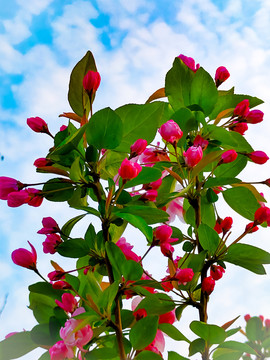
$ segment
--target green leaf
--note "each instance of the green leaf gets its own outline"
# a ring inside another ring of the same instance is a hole
[[[65,274],[65,281],[71,285],[74,290],[78,291],[80,286],[80,280],[76,276],[69,274]]]
[[[189,356],[191,356],[199,352],[202,353],[204,351],[205,347],[205,342],[202,338],[198,338],[191,342],[189,348]]]
[[[86,127],[86,135],[87,141],[89,145],[94,145],[98,150],[105,149],[113,149],[117,147],[120,143],[122,138],[123,130],[123,125],[121,120],[119,116],[111,109],[108,107],[94,113]]]
[[[155,207],[144,205],[132,205],[128,206],[123,207],[125,208],[120,209],[114,208],[113,213],[118,217],[120,212],[121,214],[126,213],[131,214],[135,216],[139,216],[141,218],[148,224],[163,223],[167,221],[169,217],[168,213],[162,210]]]
[[[212,138],[221,142],[222,146],[227,145],[232,148],[236,151],[243,152],[251,152],[254,150],[253,149],[247,141],[242,135],[237,132],[231,131],[229,131],[224,128],[218,126],[212,125],[208,125],[209,136]]]
[[[115,244],[111,242],[106,242],[105,245],[106,250],[108,257],[113,269],[115,276],[115,278],[120,278],[123,273],[122,270],[125,266],[127,264],[127,260],[124,255],[121,249]]]
[[[72,131],[69,136],[66,137],[50,154],[50,158],[54,157],[57,155],[65,155],[69,154],[72,150],[77,149],[77,148],[79,144],[82,139],[86,129],[85,125],[78,129],[74,126],[74,132]],[[78,157],[78,153],[76,153],[76,157]]]
[[[143,274],[143,269],[141,265],[135,261],[133,260],[128,260],[122,268],[123,275],[125,279],[126,280],[130,280],[135,281],[141,279],[141,278]]]
[[[128,188],[136,186],[142,184],[147,184],[151,182],[153,182],[161,178],[162,174],[162,173],[159,169],[151,167],[143,167],[141,172],[135,178],[130,180],[125,184],[124,188]]]
[[[109,178],[113,178],[117,174],[123,160],[127,157],[125,153],[121,153],[111,150],[107,150],[106,152],[98,164],[101,178],[106,180]]]
[[[145,350],[145,351],[140,352],[135,358],[135,360],[161,360],[162,358],[159,354],[155,353],[154,352]]]
[[[182,107],[187,106],[192,104],[190,100],[191,85],[195,75],[193,71],[190,69],[177,57],[174,61],[173,66],[166,75],[165,82],[165,93],[168,98],[169,102],[172,106],[175,111]]]
[[[57,202],[66,201],[72,197],[74,190],[74,188],[72,184],[64,179],[58,178],[53,178],[55,179],[51,179],[44,184],[42,191],[44,193],[44,197],[48,200]]]
[[[51,357],[49,351],[47,351],[40,356],[38,360],[51,360]]]
[[[244,353],[244,352],[252,354],[257,355],[257,352],[250,346],[246,343],[242,343],[235,341],[228,341],[221,344],[220,344],[218,348],[225,348],[239,351],[240,352]]]
[[[218,99],[214,108],[212,112],[209,116],[210,119],[215,119],[219,113],[225,109],[235,108],[237,104],[238,104],[245,99],[248,99],[249,101],[250,108],[254,107],[263,103],[263,101],[255,97],[250,97],[252,96],[246,95],[235,94],[231,91],[221,91],[217,92],[219,93]]]
[[[207,196],[202,196],[201,199],[201,215],[202,221],[205,225],[206,224],[211,227],[214,227],[216,222],[215,213],[214,209],[213,204],[208,201]]]
[[[154,293],[156,294],[147,293],[144,299],[140,302],[136,308],[137,309],[145,309],[148,315],[159,315],[164,314],[173,310],[175,306],[175,304],[172,300],[167,294],[161,293]]]
[[[42,345],[52,346],[57,340],[58,339],[53,339],[50,332],[49,324],[47,323],[45,324],[39,324],[34,327],[31,331],[31,337],[33,341],[37,344]]]
[[[85,241],[90,250],[95,248],[96,238],[96,234],[94,226],[91,224],[90,224],[87,229],[86,233],[85,234]]]
[[[168,360],[190,360],[188,359],[185,357],[184,357],[173,351],[169,351],[168,354]]]
[[[218,92],[215,84],[212,78],[209,73],[205,71],[201,66],[196,72],[192,83],[191,88],[190,100],[191,104],[196,104],[200,106],[203,110],[203,111],[206,116],[210,114],[213,110],[217,101],[218,97]]]
[[[131,329],[129,334],[129,338],[132,345],[134,349],[139,350],[143,349],[149,345],[154,339],[156,335],[158,326],[158,316],[150,315],[144,318],[143,318],[136,323],[135,324]]]
[[[117,351],[115,347],[111,348],[109,348],[103,347],[105,348],[95,349],[91,350],[90,352],[85,355],[86,359],[94,360],[109,359],[115,359],[117,356]]]
[[[246,156],[238,154],[238,157],[234,161],[230,163],[224,164],[219,165],[214,172],[214,173],[217,178],[225,177],[234,177],[238,175],[246,166],[248,161]]]
[[[201,223],[198,229],[199,241],[203,249],[209,251],[209,252],[213,256],[218,246],[220,240],[218,235],[216,231],[212,228],[205,224]]]
[[[31,337],[31,335],[29,331],[22,331],[24,332],[20,332],[16,333],[0,342],[0,358],[4,360],[8,360],[20,358],[22,356],[37,348],[38,345],[34,343]]]
[[[122,121],[123,125],[123,134],[121,144],[114,150],[122,152],[130,152],[130,147],[138,138],[145,139],[149,145],[155,137],[156,133],[158,127],[164,111],[166,104],[162,102],[154,102],[147,104],[128,104],[116,109],[115,111]]]
[[[118,281],[116,281],[111,284],[104,290],[100,299],[99,304],[101,308],[105,308],[108,313],[110,313],[111,308],[118,291],[119,287],[119,285]]]
[[[38,322],[40,323],[44,323],[48,322],[49,318],[54,315],[54,309],[56,306],[54,299],[48,296],[42,294],[30,292],[29,296],[29,300],[30,304],[29,307],[33,312],[33,314]]]
[[[263,340],[264,333],[263,330],[263,324],[260,318],[258,317],[252,317],[247,321],[246,328],[246,334],[247,338],[251,341],[258,341]]]
[[[254,214],[255,212],[260,206],[256,198],[252,192],[248,188],[239,186],[237,187],[231,188],[224,191],[222,193],[223,196],[228,205],[235,211],[244,217],[252,221],[254,220]]]
[[[163,324],[159,324],[159,329],[173,339],[173,340],[178,341],[185,341],[189,343],[191,342],[176,328],[176,327],[171,324],[167,323],[161,323]]]
[[[45,295],[52,298],[52,299],[56,299],[61,300],[61,297],[64,292],[63,291],[58,289],[54,289],[52,286],[52,284],[45,282],[39,282],[29,286],[28,288],[30,292],[40,294]]]
[[[75,238],[77,239],[71,239],[64,242],[57,246],[57,252],[61,255],[65,257],[76,258],[82,257],[89,254],[90,249],[89,248],[87,244],[84,239],[79,238]]]
[[[61,229],[61,237],[66,241],[69,236],[71,231],[76,224],[78,222],[87,214],[81,214],[83,215],[79,215],[69,220],[65,223]]]
[[[173,120],[178,124],[183,133],[183,134],[182,138],[178,141],[178,146],[183,146],[186,140],[186,138],[189,132],[193,130],[197,130],[198,126],[198,124],[192,112],[187,108],[182,107],[184,108],[181,108],[172,115],[171,118]]]
[[[233,349],[217,348],[213,354],[213,360],[239,360],[241,357],[243,353],[242,351],[234,350]]]
[[[265,274],[265,270],[262,264],[270,264],[270,254],[262,249],[246,244],[241,244],[237,243],[239,244],[234,244],[229,247],[226,255],[221,259],[223,260],[236,265],[247,269],[257,274]]]
[[[224,329],[216,325],[208,324],[198,321],[192,321],[190,325],[190,329],[197,335],[203,339],[207,342],[211,344],[219,344],[223,342],[226,338],[226,333]]]
[[[86,55],[79,61],[73,69],[71,73],[69,85],[68,100],[71,107],[76,114],[83,117],[84,111],[84,105],[85,99],[84,101],[85,92],[82,85],[84,76],[89,70],[96,71],[97,70],[94,58],[91,52],[87,51]]]
[[[233,177],[212,177],[207,180],[204,185],[204,188],[212,188],[212,187],[228,185],[237,183],[241,183],[241,180]]]
[[[121,212],[117,212],[116,215],[121,218],[125,220],[135,227],[139,229],[145,236],[149,242],[152,242],[153,236],[153,231],[151,227],[147,225],[146,221],[141,217],[136,215],[133,215],[129,213]]]

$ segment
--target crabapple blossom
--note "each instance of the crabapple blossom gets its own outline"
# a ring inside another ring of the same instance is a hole
[[[206,149],[209,143],[208,140],[204,139],[201,135],[198,134],[195,138],[193,142],[193,145],[197,147],[199,146],[204,150]]]
[[[172,144],[176,143],[180,140],[183,135],[183,133],[179,126],[173,119],[169,120],[160,127],[159,132],[161,136],[163,139],[164,140]]]
[[[183,154],[185,161],[186,165],[189,167],[193,167],[199,163],[203,156],[203,151],[201,146],[192,146],[188,148],[187,151],[184,151]]]
[[[83,87],[88,93],[95,92],[96,92],[100,84],[101,80],[101,78],[99,72],[95,71],[89,70],[86,74],[83,79]]]
[[[70,293],[64,293],[61,298],[63,300],[61,301],[60,301],[56,299],[55,302],[56,304],[66,312],[73,313],[76,309],[78,307],[78,303],[74,296]]]
[[[83,347],[85,345],[90,341],[93,335],[93,331],[89,324],[80,329],[76,331],[74,331],[80,324],[82,320],[78,320],[73,318],[69,318],[65,323],[65,326],[60,329],[60,336],[63,340],[66,346],[71,347],[77,346],[80,350],[84,350]]]
[[[230,74],[226,67],[222,66],[221,66],[217,68],[215,75],[215,82],[217,87],[218,87],[225,81],[230,77]]]
[[[180,269],[178,268],[175,273],[174,278],[176,278],[179,284],[181,284],[185,285],[189,282],[192,281],[194,274],[193,269],[189,268]]]
[[[132,249],[134,246],[127,242],[125,238],[123,237],[116,242],[116,245],[121,249],[127,260],[133,260],[137,262],[139,262],[141,259],[141,257],[136,254],[136,253],[132,251]]]
[[[52,234],[48,234],[45,241],[42,243],[43,247],[43,252],[47,254],[47,253],[54,254],[56,251],[57,246],[62,243],[61,237],[57,234],[53,233]]]
[[[219,164],[224,164],[232,162],[236,159],[238,155],[236,151],[232,149],[230,150],[228,150],[224,152],[221,156],[221,160],[220,160]]]
[[[59,341],[50,348],[49,351],[51,359],[52,360],[58,360],[73,359],[74,357],[74,353],[72,347],[67,346],[64,342],[65,341]]]
[[[199,69],[200,65],[198,63],[195,67],[195,60],[193,58],[185,56],[186,55],[181,54],[177,57],[180,58],[183,62],[183,63],[188,67],[194,72],[195,72]]]
[[[254,151],[254,152],[247,154],[246,154],[251,161],[257,164],[262,164],[266,163],[269,159],[265,152],[261,151]]]
[[[60,232],[60,229],[56,221],[51,217],[44,217],[42,221],[43,228],[38,231],[37,233],[40,234],[50,234]]]
[[[237,104],[237,105],[234,110],[233,115],[236,116],[244,117],[245,118],[248,114],[250,110],[249,109],[249,101],[250,100],[246,99]]]
[[[6,200],[8,199],[8,195],[13,192],[16,192],[23,188],[23,184],[17,180],[9,177],[1,176],[0,179],[0,199],[2,200]]]
[[[213,276],[207,276],[209,277],[205,277],[202,282],[201,288],[202,292],[206,293],[206,294],[210,295],[214,289],[215,285],[215,280],[211,277]]]
[[[249,112],[245,118],[245,120],[247,123],[256,124],[262,122],[263,120],[264,113],[262,111],[254,109],[256,110],[254,110],[249,111]]]
[[[257,224],[261,224],[265,222],[267,222],[267,225],[270,226],[270,209],[268,207],[264,206],[257,209],[254,215],[254,222]]]
[[[248,126],[247,123],[243,122],[233,121],[233,123],[229,126],[229,130],[237,132],[241,134],[241,135],[245,135],[243,134],[248,130]]]
[[[35,249],[33,245],[28,241],[29,244],[31,248],[31,252],[23,248],[20,248],[13,251],[11,255],[12,260],[15,264],[32,270],[36,270],[37,256],[36,250]]]
[[[137,139],[130,148],[131,156],[132,157],[134,157],[142,154],[146,148],[147,144],[147,141],[143,139]]]
[[[218,265],[212,265],[210,269],[210,274],[214,280],[219,280],[221,277],[222,279],[223,273],[225,273],[225,269],[222,266]]]
[[[119,175],[125,180],[129,180],[134,178],[139,174],[142,169],[142,168],[138,163],[134,163],[129,160],[125,158],[122,163],[118,171]]]

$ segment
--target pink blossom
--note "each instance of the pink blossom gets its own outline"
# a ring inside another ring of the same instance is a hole
[[[162,280],[161,285],[163,287],[164,291],[168,292],[172,290],[173,290],[172,279],[170,275],[168,275],[161,279]]]
[[[243,122],[241,122],[233,121],[232,125],[230,125],[229,130],[237,132],[241,134],[241,135],[245,135],[243,134],[248,130],[248,126],[247,123]]]
[[[165,341],[164,336],[162,331],[158,329],[156,334],[155,338],[152,343],[145,348],[145,350],[147,350],[151,351],[156,352],[156,350],[161,353],[164,352],[165,346]]]
[[[222,279],[223,273],[225,273],[225,269],[222,266],[218,265],[212,265],[210,269],[210,274],[214,280],[219,280],[221,277]]]
[[[67,129],[67,126],[66,125],[62,125],[60,128],[60,131],[63,131]]]
[[[143,139],[137,139],[139,140],[135,141],[133,145],[132,144],[130,148],[131,156],[134,157],[142,154],[146,148],[147,144],[147,141]]]
[[[54,163],[50,160],[46,158],[39,158],[35,160],[33,165],[37,167],[38,168],[48,166],[53,164]]]
[[[49,349],[50,357],[51,355],[51,360],[58,360],[73,359],[75,355],[74,354],[73,349],[65,344],[64,341],[59,341]]]
[[[228,163],[232,162],[236,159],[238,155],[236,151],[232,149],[230,150],[229,150],[225,152],[221,155],[221,159],[219,163],[220,164],[224,163]]]
[[[147,189],[146,190],[150,189],[157,190],[162,184],[162,178],[159,179],[153,182],[147,184],[143,184],[143,189]]]
[[[52,234],[48,234],[45,241],[42,243],[43,247],[43,252],[47,254],[47,253],[54,254],[56,251],[57,246],[62,243],[61,237],[57,234],[53,233]]]
[[[27,201],[28,205],[35,207],[36,207],[40,206],[43,201],[43,192],[40,190],[39,190],[32,188],[28,188],[27,191],[29,196],[29,200]]]
[[[152,201],[156,201],[156,199],[158,195],[158,194],[157,190],[151,189],[149,190],[148,190],[143,194],[142,195],[140,198],[141,200]]]
[[[152,166],[156,163],[160,161],[170,161],[170,159],[167,154],[165,150],[161,150],[151,149],[146,148],[144,152],[142,153],[139,160],[147,166]]]
[[[181,138],[183,135],[183,133],[179,126],[175,121],[171,120],[169,120],[160,127],[159,132],[163,139],[168,142],[172,144],[177,143]]]
[[[37,256],[36,250],[35,249],[33,245],[28,241],[29,244],[31,248],[31,252],[23,248],[20,248],[13,251],[11,255],[12,260],[15,264],[32,270],[36,270]]]
[[[74,296],[70,293],[64,293],[62,296],[62,302],[56,299],[55,302],[55,303],[65,311],[71,313],[73,313],[76,309],[78,307],[78,303]]]
[[[208,140],[204,139],[201,135],[198,134],[195,138],[193,142],[193,145],[196,146],[196,147],[201,146],[202,150],[205,150],[207,147],[209,143]]]
[[[8,195],[13,192],[17,192],[19,190],[23,187],[23,184],[17,180],[12,178],[2,176],[1,178],[0,176],[0,199],[2,200],[6,200],[8,199]]]
[[[9,207],[17,207],[27,203],[29,200],[29,195],[26,189],[18,191],[9,193],[7,197],[7,203]]]
[[[183,269],[177,269],[175,274],[174,276],[177,280],[179,284],[181,284],[186,285],[188,282],[192,281],[194,274],[193,270],[190,268],[185,268]]]
[[[256,222],[256,224],[263,224],[261,223],[267,222],[267,225],[270,226],[270,209],[268,207],[264,206],[257,209],[254,215],[254,222]]]
[[[181,54],[177,57],[180,58],[183,62],[183,63],[188,67],[194,72],[195,72],[199,69],[200,65],[198,63],[195,67],[195,60],[193,58],[185,56],[186,55]]]
[[[52,288],[56,289],[60,289],[64,290],[68,289],[72,289],[71,285],[69,284],[65,281],[60,280],[58,281],[57,281],[52,284]]]
[[[266,163],[269,159],[269,158],[265,152],[261,151],[254,151],[254,152],[247,154],[247,155],[251,161],[257,164],[262,164]]]
[[[264,113],[262,111],[254,109],[256,110],[250,110],[245,119],[245,121],[248,123],[255,124],[259,123],[264,120],[263,119]]]
[[[255,232],[259,230],[258,226],[255,225],[254,222],[250,222],[252,223],[249,223],[246,225],[245,232],[251,233]]]
[[[139,262],[141,259],[141,257],[136,254],[136,253],[132,251],[133,245],[129,244],[124,237],[121,237],[116,243],[117,246],[121,249],[127,260],[133,260],[137,262]]]
[[[215,78],[216,86],[218,87],[225,81],[230,77],[230,74],[226,67],[222,66],[221,66],[219,67],[218,67],[215,74]]]
[[[99,87],[101,80],[101,78],[99,72],[95,71],[89,70],[86,74],[83,79],[83,86],[86,91],[90,93],[91,92],[96,92]]]
[[[154,234],[155,238],[161,242],[161,243],[169,241],[173,232],[172,228],[168,225],[165,224],[158,227],[154,230]]]
[[[245,118],[248,114],[250,110],[249,109],[249,101],[250,100],[246,99],[237,104],[237,105],[234,110],[234,116],[238,116],[243,117]]]
[[[129,180],[135,178],[139,174],[142,169],[142,167],[137,163],[131,162],[130,160],[126,159],[124,159],[118,171],[119,175],[123,178],[121,179]]]
[[[59,270],[55,270],[51,272],[47,275],[50,280],[51,281],[55,281],[61,279],[63,279],[65,275],[66,272],[64,271]]]
[[[163,242],[161,243],[160,244],[160,249],[163,255],[171,259],[172,259],[172,255],[174,251],[174,249],[172,245],[168,242]]]
[[[250,314],[246,314],[244,317],[244,318],[246,322],[251,318]]]
[[[202,292],[204,292],[209,295],[211,294],[214,289],[215,285],[215,280],[210,276],[206,277],[205,277],[202,282],[201,288]]]
[[[183,206],[183,199],[182,197],[178,197],[169,202],[166,211],[169,215],[169,223],[173,222],[174,221],[176,216],[180,219],[179,220],[183,221],[183,215],[184,211]]]
[[[65,326],[60,329],[60,336],[63,340],[66,346],[72,347],[77,346],[80,350],[84,351],[83,346],[87,344],[91,339],[93,335],[93,332],[89,324],[79,330],[75,331],[74,331],[80,324],[82,320],[77,320],[73,318],[70,319],[65,322]]]
[[[201,146],[192,146],[188,148],[186,152],[183,152],[183,155],[185,159],[185,161],[188,167],[193,167],[199,163],[203,156],[203,151]]]
[[[60,229],[56,221],[51,217],[44,217],[42,221],[43,228],[38,231],[37,233],[40,234],[49,234],[56,233],[60,231]]]
[[[175,309],[171,311],[166,313],[159,316],[159,324],[166,323],[172,324],[176,321],[175,310]]]
[[[41,118],[39,117],[32,117],[27,119],[27,124],[34,132],[47,133],[49,132],[47,123]]]

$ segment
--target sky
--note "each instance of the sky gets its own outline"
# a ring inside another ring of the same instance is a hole
[[[260,97],[265,103],[258,108],[265,112],[265,121],[249,129],[246,136],[256,150],[262,150],[269,154],[270,80],[269,64],[270,60],[270,4],[268,0],[173,0],[169,2],[164,0],[27,0],[0,0],[0,153],[5,158],[0,163],[0,176],[9,176],[26,183],[43,181],[47,175],[36,174],[32,164],[36,158],[45,157],[48,149],[53,144],[47,135],[34,133],[26,126],[26,118],[38,115],[47,122],[52,133],[56,133],[66,121],[57,115],[70,111],[67,96],[70,71],[89,49],[93,52],[102,81],[94,105],[94,111],[109,106],[113,109],[127,103],[143,103],[154,91],[163,86],[166,73],[170,68],[175,57],[181,53],[192,57],[213,76],[217,67],[222,65],[227,67],[231,75],[221,89],[228,89],[235,85],[235,92]],[[45,216],[53,216],[61,227],[71,216],[79,215],[64,204],[45,202],[39,209],[25,205],[17,209],[9,208],[3,200],[0,204],[0,309],[3,308],[0,318],[0,340],[10,331],[30,330],[36,323],[29,309],[27,286],[37,281],[36,275],[11,263],[10,252],[19,247],[27,247],[27,240],[31,241],[40,255],[38,262],[40,271],[46,275],[50,270],[50,256],[42,256],[42,236],[35,233],[41,228],[41,219]],[[269,303],[270,275],[260,276],[229,265],[226,274],[216,287],[209,310],[209,322],[220,325],[240,314],[263,315],[270,318]],[[258,181],[269,178],[270,163],[263,166],[250,166],[245,172],[245,180]],[[250,235],[249,243],[270,251],[269,229],[262,229],[259,234]],[[187,335],[191,335],[188,325],[191,318],[197,316],[192,309],[185,312],[178,328]],[[237,226],[244,226],[245,221],[233,214],[235,220],[233,229],[237,232]],[[182,343],[178,343],[176,350],[187,357],[186,349]],[[38,357],[41,352],[34,352],[21,358],[27,360]],[[146,266],[152,267],[153,274],[159,270],[159,264],[149,262]],[[134,249],[140,253],[142,244],[136,242]],[[270,199],[269,189],[259,188],[266,195]],[[224,204],[223,215],[228,217],[228,209]],[[72,261],[67,261],[66,266],[72,266]],[[243,325],[244,321],[240,319],[237,325]],[[134,232],[136,239],[141,234]],[[55,256],[54,260],[64,261]],[[8,296],[4,307],[6,293]]]

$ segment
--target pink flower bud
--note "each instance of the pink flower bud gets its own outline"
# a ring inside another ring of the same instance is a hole
[[[193,58],[185,56],[186,55],[181,54],[177,57],[180,58],[183,62],[183,63],[188,67],[194,72],[195,72],[199,69],[200,65],[198,63],[195,67],[195,60]]]
[[[223,232],[222,225],[221,227],[222,219],[220,218],[219,217],[216,221],[216,223],[214,227],[214,230],[219,234]]]
[[[174,121],[173,120],[169,120],[160,127],[159,132],[162,138],[166,141],[172,144],[177,143],[179,139],[183,136],[183,133],[178,124]]]
[[[171,276],[169,275],[161,279],[162,280],[161,285],[163,287],[164,291],[168,292],[172,290],[173,290],[173,284],[172,286]]]
[[[268,207],[264,206],[257,209],[254,215],[254,222],[258,223],[256,224],[261,224],[265,222],[267,222],[268,226],[270,226],[270,209]]]
[[[156,201],[156,199],[158,195],[158,194],[157,190],[151,189],[149,190],[147,190],[140,198],[141,200],[154,201],[152,202]]]
[[[147,141],[143,139],[138,139],[130,148],[131,156],[134,157],[142,154],[146,148],[147,144]]]
[[[269,159],[265,152],[261,151],[254,151],[254,152],[247,154],[246,154],[252,162],[253,162],[257,164],[262,164],[266,163]]]
[[[263,119],[264,113],[262,111],[258,110],[250,110],[245,119],[246,122],[248,123],[255,124],[259,123],[264,120]]]
[[[202,292],[204,292],[209,295],[211,294],[214,289],[215,285],[215,280],[210,276],[205,278],[204,278],[202,282],[201,288]]]
[[[134,252],[132,250],[134,246],[127,242],[125,238],[123,237],[116,242],[116,245],[121,249],[127,260],[133,260],[137,262],[139,262],[141,259],[141,257],[139,256]]]
[[[99,72],[95,71],[89,70],[86,74],[83,79],[83,86],[86,91],[90,93],[91,92],[96,92],[100,84],[101,78]]]
[[[247,123],[243,122],[239,122],[235,121],[231,124],[233,125],[230,125],[229,130],[237,132],[241,134],[241,135],[245,135],[243,134],[248,130],[248,126]]]
[[[51,217],[44,217],[42,221],[43,228],[38,231],[37,233],[40,234],[50,234],[60,232],[60,229],[56,221]]]
[[[17,207],[22,205],[28,203],[28,202],[30,198],[27,190],[19,190],[21,191],[12,192],[8,194],[7,199],[7,203],[9,207]]]
[[[70,293],[64,293],[62,296],[62,302],[56,299],[55,302],[58,306],[62,308],[65,312],[73,313],[76,309],[78,307],[78,303],[74,296]]]
[[[27,119],[27,124],[34,132],[47,133],[48,133],[48,126],[47,124],[42,118],[38,117],[32,117]]]
[[[61,237],[57,234],[53,233],[52,234],[48,234],[45,241],[42,243],[43,247],[43,252],[47,254],[47,253],[54,254],[56,251],[57,246],[62,243]]]
[[[192,281],[194,274],[193,269],[189,268],[184,268],[186,269],[177,269],[174,277],[176,278],[179,284],[181,284],[185,285],[189,282]]]
[[[53,271],[49,273],[47,274],[49,275],[47,275],[51,282],[52,281],[56,281],[60,279],[63,279],[65,276],[65,272],[60,270],[57,270]]]
[[[161,242],[168,242],[168,241],[171,237],[173,231],[171,227],[168,225],[162,225],[160,226],[154,230],[154,234],[155,238]]]
[[[222,220],[221,224],[222,230],[224,234],[228,232],[231,228],[232,227],[233,219],[230,217],[225,217],[224,220]]]
[[[246,314],[244,317],[244,318],[246,322],[251,318],[250,314]]]
[[[28,205],[32,206],[37,207],[41,205],[43,201],[43,194],[41,190],[34,189],[32,188],[28,188],[27,191],[29,196],[29,200],[27,201]]]
[[[60,289],[64,290],[68,289],[72,289],[72,286],[65,281],[64,281],[58,280],[60,281],[57,281],[52,284],[52,288],[56,289]]]
[[[134,178],[139,174],[142,169],[142,168],[138,163],[134,163],[127,159],[124,159],[118,171],[119,175],[123,178],[121,179],[129,180]]]
[[[259,315],[260,320],[261,318],[262,324],[264,321],[264,316],[263,315]]]
[[[171,259],[172,259],[172,255],[174,251],[174,249],[172,245],[168,242],[162,242],[164,243],[160,243],[160,249],[163,255]]]
[[[162,178],[161,178],[157,180],[148,184],[143,184],[143,189],[147,189],[145,190],[151,189],[156,190],[161,186],[162,182]]]
[[[246,99],[237,104],[237,105],[234,110],[234,116],[238,116],[246,118],[250,110],[249,109],[249,101],[250,100]]]
[[[255,225],[254,222],[250,222],[252,223],[247,224],[245,230],[245,232],[251,233],[255,232],[259,230],[258,226]]]
[[[186,163],[188,167],[193,167],[199,163],[203,156],[203,152],[201,146],[192,146],[188,148],[186,152],[183,152],[183,155],[185,159],[185,163]]]
[[[230,74],[226,67],[222,66],[221,66],[219,67],[218,67],[215,74],[215,78],[216,86],[218,87],[226,80],[230,77]]]
[[[205,139],[199,135],[197,135],[194,140],[193,143],[194,146],[199,147],[199,146],[204,150],[206,149],[209,143],[208,140]]]
[[[24,267],[32,270],[36,270],[37,254],[35,249],[33,245],[28,241],[29,244],[31,248],[31,252],[23,248],[20,248],[13,251],[11,255],[12,260],[16,265]]]
[[[21,187],[22,189],[23,184],[17,180],[12,178],[2,176],[1,178],[0,176],[0,199],[2,200],[6,200],[8,199],[8,195],[13,192],[17,192]]]
[[[223,273],[225,273],[225,269],[222,266],[218,265],[212,265],[210,270],[210,274],[213,279],[215,280],[219,280],[221,277],[222,279]]]
[[[219,163],[220,164],[228,163],[232,162],[236,159],[238,155],[236,151],[232,149],[230,150],[229,150],[225,152],[221,155],[221,159]]]
[[[265,319],[265,326],[268,330],[270,327],[270,319]]]
[[[39,158],[35,160],[33,165],[37,167],[38,168],[52,165],[53,163],[52,161],[46,158]]]
[[[73,349],[65,344],[64,341],[59,341],[49,349],[51,360],[58,360],[73,359],[75,355],[74,354]]]
[[[67,129],[67,126],[66,125],[62,125],[60,128],[60,131],[63,131]]]

